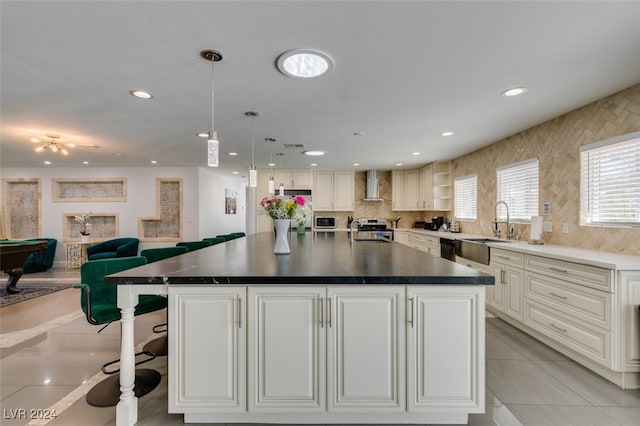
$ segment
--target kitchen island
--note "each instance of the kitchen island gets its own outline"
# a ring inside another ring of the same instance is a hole
[[[494,284],[494,277],[399,244],[374,241],[350,241],[348,233],[290,236],[291,255],[273,255],[274,236],[263,232],[108,276],[106,282],[118,285],[118,304],[122,311],[121,380],[122,397],[117,409],[117,425],[133,425],[137,420],[137,400],[132,390],[134,383],[134,360],[133,311],[140,294],[166,294],[169,298],[169,413],[183,413],[185,422],[244,423],[466,423],[469,413],[484,413],[484,286]]]

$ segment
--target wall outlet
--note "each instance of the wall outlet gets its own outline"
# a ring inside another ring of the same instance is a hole
[[[569,227],[568,223],[563,223],[562,228],[562,233],[564,234],[568,234],[569,232]]]
[[[543,203],[543,216],[548,216],[550,215],[550,211],[551,207],[550,206],[550,201],[549,203],[548,201]]]
[[[552,222],[545,221],[544,223],[543,221],[543,232],[552,232]]]

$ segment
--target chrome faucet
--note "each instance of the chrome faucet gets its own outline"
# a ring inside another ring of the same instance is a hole
[[[360,223],[358,219],[354,219],[351,223],[349,229],[350,238],[350,242],[353,243],[354,241],[354,234],[353,229],[354,223],[358,223],[356,224],[360,225]]]
[[[513,237],[513,232],[510,228],[510,221],[508,204],[503,201],[498,201],[494,206],[494,215],[493,228],[494,236],[500,239],[501,232],[500,232],[498,224],[503,222],[498,221],[498,216],[497,209],[500,204],[504,204],[506,211],[506,239],[508,240]]]

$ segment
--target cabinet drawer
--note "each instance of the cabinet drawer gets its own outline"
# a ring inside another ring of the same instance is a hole
[[[491,262],[498,262],[507,265],[518,267],[522,267],[524,263],[524,254],[515,252],[491,247],[490,250],[490,258]]]
[[[552,338],[558,342],[594,361],[607,367],[611,368],[611,332],[596,329],[589,327],[585,324],[578,324],[562,317],[556,310],[549,310],[539,305],[532,301],[525,300],[525,324]]]
[[[427,244],[427,237],[424,235],[413,233],[409,233],[409,238],[408,236],[409,241],[415,243],[425,245]]]
[[[612,271],[607,269],[565,261],[530,255],[527,255],[525,259],[525,268],[529,271],[537,272],[566,281],[606,291],[613,292],[613,288]]]
[[[611,293],[592,289],[556,279],[539,274],[527,272],[525,276],[525,297],[553,307],[571,316],[580,321],[584,321],[611,331],[612,326],[611,315]]]

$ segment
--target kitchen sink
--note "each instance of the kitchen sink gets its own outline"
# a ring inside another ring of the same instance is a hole
[[[470,238],[464,239],[456,240],[455,247],[455,253],[457,257],[459,257],[482,264],[489,265],[490,261],[490,248],[486,243],[508,243],[515,242],[512,240],[504,240],[488,238]]]

